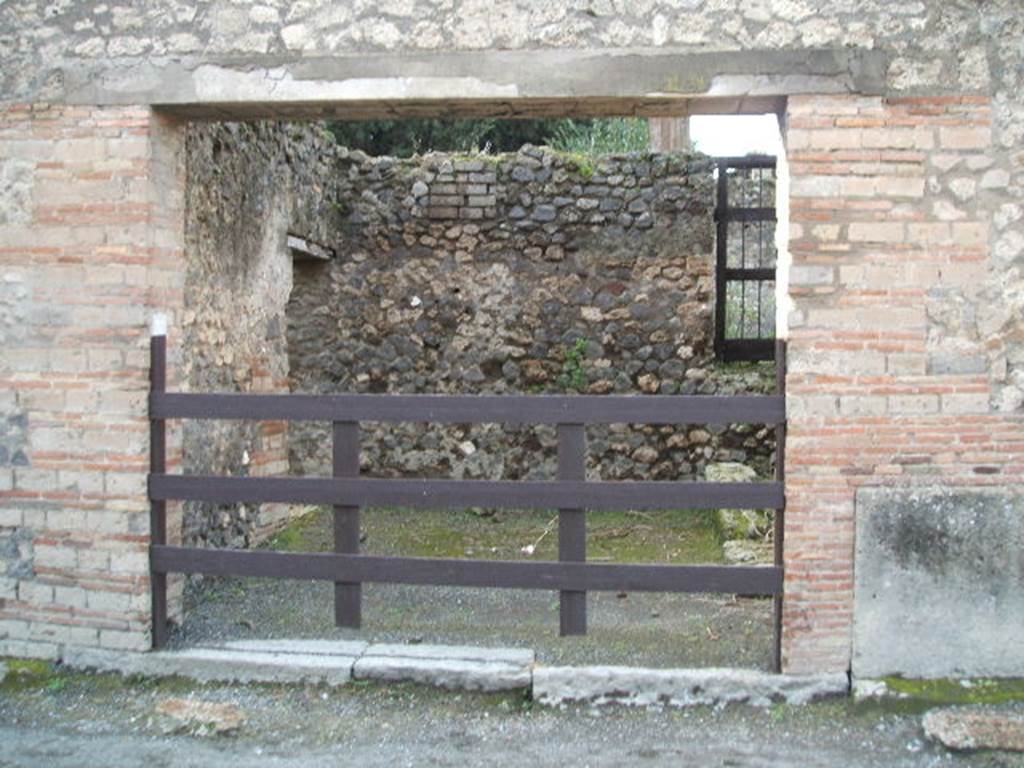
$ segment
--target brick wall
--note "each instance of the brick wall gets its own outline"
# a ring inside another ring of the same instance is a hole
[[[978,332],[966,318],[979,303],[990,277],[989,226],[993,203],[986,198],[994,166],[988,99],[981,97],[908,98],[802,97],[789,99],[787,145],[790,168],[790,294],[795,304],[789,319],[789,440],[787,448],[785,667],[794,672],[847,669],[851,651],[855,495],[857,487],[917,484],[965,486],[1019,484],[1024,474],[1024,414],[990,409],[990,368],[1001,352],[994,338]]]
[[[56,657],[62,643],[133,649],[148,648],[148,506],[145,496],[148,442],[145,400],[148,377],[148,318],[154,308],[173,311],[182,304],[180,131],[143,108],[82,108],[9,105],[0,108],[0,175],[17,180],[0,192],[0,419],[20,428],[4,430],[20,444],[0,453],[0,654]]]

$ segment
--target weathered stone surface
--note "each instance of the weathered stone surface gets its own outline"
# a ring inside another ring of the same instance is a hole
[[[450,690],[495,691],[523,689],[529,688],[531,681],[530,667],[500,662],[471,661],[458,659],[423,659],[395,656],[374,656],[368,654],[355,662],[352,675],[357,679],[397,682],[404,681],[436,686]]]
[[[334,686],[348,683],[356,657],[315,654],[276,653],[214,648],[197,648],[178,651],[165,651],[143,654],[70,647],[64,653],[64,663],[71,667],[116,672],[126,675],[140,675],[154,677],[180,676],[203,682],[237,682],[241,683],[264,682],[284,683],[291,682],[322,684]]]
[[[322,244],[337,230],[336,212],[321,190],[334,169],[335,142],[318,126],[258,123],[193,125],[186,136],[188,175],[185,227],[186,264],[181,376],[193,392],[287,392],[288,363],[285,308],[292,289],[293,263],[286,236],[291,232]],[[183,423],[183,470],[188,473],[244,475],[281,474],[287,469],[287,446],[279,424],[190,420]],[[187,544],[242,547],[258,542],[287,519],[290,510],[284,505],[229,505],[189,502],[184,505],[183,538]]]
[[[457,646],[422,644],[389,644],[375,643],[365,648],[365,655],[395,658],[477,661],[491,663],[504,663],[526,667],[534,663],[535,653],[532,649],[509,648],[498,648],[471,646]]]
[[[295,654],[308,656],[329,655],[348,657],[357,657],[364,653],[369,646],[367,642],[357,641],[328,640],[260,639],[231,641],[223,643],[221,647],[232,650],[287,654]]]
[[[357,679],[392,681],[410,681],[455,690],[495,691],[528,688],[531,682],[534,654],[531,650],[450,646],[377,644],[370,646],[354,665],[353,676]]]
[[[861,489],[857,495],[857,529],[855,561],[855,618],[853,670],[858,677],[878,677],[899,673],[909,677],[1018,676],[1024,668],[1024,645],[1020,641],[1020,628],[1024,626],[1024,559],[1024,499],[1018,489],[950,490],[934,487],[913,489]]]
[[[668,706],[679,707],[733,703],[744,703],[756,706],[767,706],[776,702],[803,704],[817,698],[846,694],[848,687],[846,674],[801,676],[779,675],[751,670],[720,669],[668,670],[619,667],[546,667],[539,664],[533,671],[533,695],[536,702],[543,704],[583,703],[599,705],[616,703],[634,706]]]
[[[723,556],[726,562],[732,564],[761,564],[774,562],[774,548],[772,543],[747,539],[741,540],[737,539],[723,542]]]
[[[489,648],[425,645],[371,644],[357,641],[281,640],[232,641],[215,648],[200,648],[139,654],[70,647],[64,653],[64,663],[71,667],[154,677],[179,676],[203,682],[251,682],[344,684],[352,678],[394,681],[411,681],[456,690],[496,691],[529,688],[535,655],[530,649]]]
[[[719,533],[726,541],[739,540],[764,540],[771,535],[774,517],[773,510],[752,510],[725,508],[715,510],[715,518]],[[753,467],[736,462],[709,463],[705,472],[707,480],[711,482],[752,482],[757,480],[757,472]]]
[[[935,709],[926,713],[922,722],[926,735],[950,749],[961,751],[985,749],[1024,752],[1024,707],[1018,706],[1001,708],[981,706]]]
[[[171,721],[166,731],[184,730],[194,735],[222,735],[237,732],[247,721],[246,715],[239,707],[228,703],[210,702],[193,699],[170,698],[158,702],[155,707],[155,712]]]

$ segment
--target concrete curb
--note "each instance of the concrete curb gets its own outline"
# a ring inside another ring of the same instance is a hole
[[[579,703],[598,705],[613,703],[635,706],[653,706],[664,705],[678,707],[735,703],[763,706],[778,702],[800,705],[818,698],[847,694],[848,678],[842,673],[827,675],[795,676],[748,670],[721,668],[693,669],[652,669],[606,666],[580,667],[550,667],[536,666],[533,673],[533,698],[537,703],[552,705]]]
[[[685,706],[742,703],[761,707],[777,702],[804,704],[817,698],[848,694],[846,674],[803,676],[780,675],[752,670],[722,669],[651,669],[613,666],[549,667],[536,663],[533,650],[455,646],[375,644],[361,642],[314,640],[248,640],[224,643],[218,646],[140,654],[96,649],[66,648],[62,662],[69,667],[152,677],[180,676],[203,682],[246,683],[307,683],[340,686],[354,679],[388,682],[413,682],[453,690],[484,691],[531,691],[535,702],[545,705],[586,704],[597,706],[612,703],[635,706]]]
[[[394,682],[409,681],[432,685],[450,690],[496,691],[526,689],[530,687],[535,656],[532,650],[453,646],[374,644],[356,662],[353,669],[353,678]]]
[[[349,682],[356,656],[264,652],[218,648],[199,648],[176,651],[141,654],[95,649],[69,649],[64,652],[63,663],[70,667],[120,673],[129,676],[160,677],[179,676],[203,682],[248,683],[308,683],[335,686]]]

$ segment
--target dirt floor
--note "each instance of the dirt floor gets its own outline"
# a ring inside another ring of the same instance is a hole
[[[589,631],[585,637],[558,637],[558,598],[554,592],[365,584],[362,630],[340,630],[333,626],[331,584],[234,578],[205,580],[187,590],[185,624],[174,633],[174,646],[243,638],[357,638],[375,641],[420,642],[533,648],[541,662],[563,664],[620,664],[661,667],[727,666],[769,669],[772,656],[771,600],[726,595],[634,593],[592,593],[589,597]],[[364,551],[370,554],[517,560],[557,558],[557,516],[547,512],[503,512],[484,515],[466,511],[436,511],[373,509],[363,512]],[[721,547],[709,512],[666,511],[649,513],[588,513],[588,559],[594,562],[721,563]],[[291,551],[329,551],[332,542],[331,515],[327,510],[312,510],[271,541],[268,548]]]
[[[640,766],[883,768],[966,766],[982,768],[1023,768],[1024,756],[993,753],[967,755],[949,753],[924,739],[917,710],[886,711],[877,704],[859,705],[842,698],[799,707],[779,705],[762,710],[744,706],[664,710],[566,708],[562,710],[536,707],[520,695],[455,694],[409,685],[352,684],[336,689],[313,686],[205,686],[178,679],[156,681],[77,673],[40,662],[11,662],[11,671],[0,685],[0,766],[16,768],[169,768],[218,765],[227,768],[296,768],[308,766],[458,766],[475,765]],[[180,730],[157,714],[157,706],[173,697],[237,706],[248,721],[232,736],[203,736],[195,729]]]

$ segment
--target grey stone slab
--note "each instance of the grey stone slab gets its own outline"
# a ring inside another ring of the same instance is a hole
[[[738,703],[763,706],[782,701],[792,704],[803,704],[817,698],[847,694],[848,680],[844,673],[809,676],[780,675],[758,671],[714,668],[687,670],[603,666],[581,667],[552,667],[536,666],[533,675],[533,698],[537,703],[551,705],[582,703],[597,705],[616,703],[634,706],[657,706],[664,705],[676,707]]]
[[[66,646],[61,656],[62,663],[69,668],[119,673],[125,675],[160,676],[159,665],[152,661],[154,654],[140,653],[83,647]]]
[[[394,682],[414,682],[454,690],[482,691],[486,692],[529,688],[531,683],[531,669],[530,665],[450,659],[422,658],[366,655],[356,661],[353,670],[353,677],[359,679]]]
[[[530,649],[506,648],[494,648],[467,646],[384,644],[372,644],[365,651],[366,656],[394,657],[422,659],[475,661],[493,663],[505,663],[524,666],[533,664],[535,659],[534,651]]]
[[[1024,499],[1019,490],[1006,488],[968,489],[922,488],[861,489],[856,496],[857,528],[855,562],[854,635],[853,674],[860,678],[876,678],[896,674],[918,678],[951,677],[1012,677],[1024,674],[1024,588]]]
[[[7,665],[0,661],[0,683],[4,682],[7,672]]]
[[[306,655],[330,655],[352,657],[357,657],[363,654],[369,646],[367,642],[359,641],[300,639],[250,639],[226,642],[217,646],[222,648],[235,650]]]
[[[479,51],[352,54],[326,57],[255,55],[233,62],[192,57],[187,60],[136,60],[130,66],[121,58],[65,68],[63,94],[69,103],[157,104],[189,107],[188,116],[234,117],[267,115],[270,107],[300,104],[288,114],[320,118],[354,109],[350,116],[369,117],[371,113],[359,110],[361,101],[377,105],[407,101],[449,102],[486,101],[513,102],[572,98],[581,101],[597,99],[641,99],[647,104],[705,95],[736,98],[737,106],[755,110],[757,97],[809,93],[882,93],[885,88],[886,53],[837,47],[813,50],[679,52],[655,48],[601,51],[575,50]],[[666,92],[665,83],[678,84]]]
[[[350,680],[355,657],[345,656],[307,655],[291,653],[271,653],[213,648],[201,648],[140,654],[92,649],[72,649],[65,650],[64,663],[71,667],[155,677],[180,676],[203,682],[249,683],[254,682],[289,683],[321,683],[329,685],[342,685]]]

